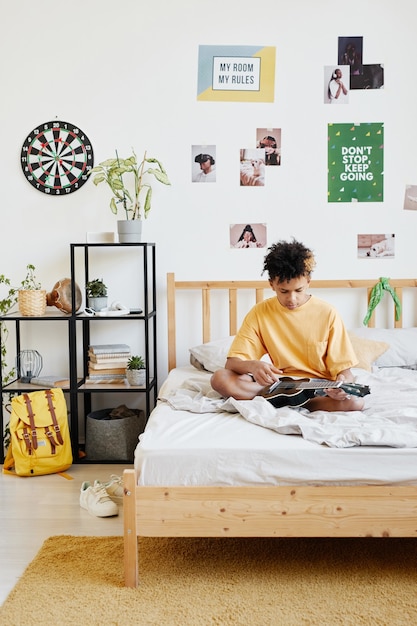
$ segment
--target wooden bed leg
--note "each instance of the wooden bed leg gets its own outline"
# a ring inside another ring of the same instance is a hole
[[[124,497],[123,502],[124,528],[124,565],[125,587],[138,587],[138,553],[137,538],[136,515],[136,487],[135,472],[132,468],[123,472]]]

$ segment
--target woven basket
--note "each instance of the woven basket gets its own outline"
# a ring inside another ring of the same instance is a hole
[[[41,316],[45,313],[46,307],[46,290],[18,290],[18,305],[21,315],[26,316]]]

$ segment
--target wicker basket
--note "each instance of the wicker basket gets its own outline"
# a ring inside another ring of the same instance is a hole
[[[18,290],[18,305],[21,315],[26,316],[41,316],[45,313],[46,307],[46,290]]]

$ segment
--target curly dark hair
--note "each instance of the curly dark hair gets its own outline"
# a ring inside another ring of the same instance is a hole
[[[273,280],[278,277],[279,282],[288,281],[303,276],[310,277],[316,263],[314,257],[313,252],[301,243],[294,239],[290,242],[281,240],[269,247],[268,252],[264,259],[264,263],[263,272],[268,271],[269,280]]]

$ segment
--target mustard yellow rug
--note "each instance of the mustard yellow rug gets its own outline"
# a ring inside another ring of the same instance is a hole
[[[49,624],[55,626],[189,626],[333,626],[340,625],[393,626],[417,624],[417,541],[410,539],[297,539],[140,538],[139,543],[141,581],[138,589],[124,589],[122,556],[123,542],[121,537],[90,537],[56,536],[48,539],[0,609],[0,626],[25,626]]]

